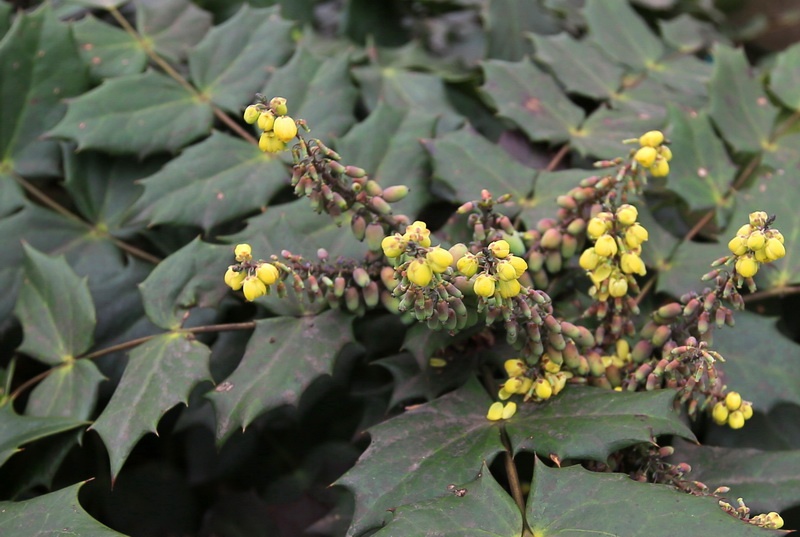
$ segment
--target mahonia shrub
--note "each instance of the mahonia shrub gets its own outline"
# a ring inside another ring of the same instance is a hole
[[[84,0],[19,9],[0,2],[0,112],[0,226],[4,226],[2,358],[0,373],[0,535],[14,537],[44,534],[111,535],[528,535],[587,532],[611,535],[777,535],[797,526],[800,380],[794,301],[800,278],[797,125],[799,45],[771,54],[716,7],[644,0],[345,3],[284,0],[267,9],[239,2]]]

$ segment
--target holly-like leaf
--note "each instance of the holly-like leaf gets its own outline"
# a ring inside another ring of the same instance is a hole
[[[540,405],[520,405],[517,413],[505,423],[514,452],[534,451],[544,456],[555,455],[562,460],[569,458],[594,460],[605,462],[612,452],[640,443],[653,442],[658,435],[677,435],[694,440],[693,432],[681,421],[673,406],[675,395],[670,389],[651,392],[620,392],[591,388],[572,388]]]
[[[356,509],[348,535],[359,535],[382,524],[387,515],[386,510],[409,504],[451,495],[447,485],[455,483],[465,483],[474,479],[483,462],[492,460],[496,454],[503,450],[498,423],[486,420],[486,413],[491,401],[486,393],[476,381],[470,381],[462,388],[432,402],[409,409],[403,414],[370,429],[372,443],[353,468],[335,483],[349,488],[356,496]]]
[[[736,326],[716,335],[714,339],[714,348],[727,360],[721,367],[725,375],[724,379],[729,389],[740,392],[744,399],[751,401],[756,409],[767,413],[776,403],[789,402],[800,404],[800,373],[794,364],[800,350],[800,346],[779,332],[776,326],[776,319],[761,316],[745,311],[735,313]]]
[[[589,36],[606,55],[621,64],[640,71],[648,69],[660,59],[664,52],[662,43],[635,12],[627,0],[588,1],[583,12],[588,26]]]
[[[22,323],[24,338],[18,350],[48,364],[55,365],[71,359],[87,350],[93,342],[93,333],[96,321],[94,307],[86,281],[76,275],[63,257],[52,258],[25,244],[24,277],[15,312]]]
[[[621,142],[626,139],[637,138],[643,133],[653,129],[660,128],[664,122],[664,116],[662,110],[654,110],[650,106],[645,114],[627,107],[615,109],[602,107],[591,114],[578,130],[572,132],[570,142],[572,147],[582,155],[600,158],[613,158],[625,155],[630,151],[630,147]]]
[[[0,467],[13,455],[20,450],[20,446],[33,441],[66,431],[89,423],[72,417],[49,417],[21,416],[15,413],[11,402],[0,407]]]
[[[352,316],[334,310],[330,310],[315,316],[295,317],[282,317],[256,321],[256,330],[251,337],[244,356],[236,370],[207,395],[214,407],[217,417],[217,438],[222,440],[239,428],[244,429],[257,417],[267,411],[283,405],[296,405],[305,389],[319,376],[332,374],[335,358],[344,345],[353,340],[352,327]]]
[[[531,36],[535,47],[535,54],[537,59],[546,64],[553,73],[569,92],[597,99],[607,99],[617,92],[620,87],[624,70],[613,63],[596,48],[593,43],[578,41],[566,33],[555,36],[543,36],[535,34]]]
[[[750,68],[742,50],[736,50],[723,46],[717,46],[714,51],[714,72],[708,89],[710,96],[710,114],[721,134],[736,151],[749,152],[759,152],[769,144],[772,126],[778,111],[769,101],[758,80],[751,75]]]
[[[716,498],[692,496],[668,486],[635,482],[626,475],[590,472],[578,465],[567,468],[550,468],[537,459],[527,507],[527,519],[534,535],[584,535],[674,537],[677,527],[682,535],[729,535],[734,537],[780,535],[784,532],[765,530],[729,515],[720,508]]]
[[[800,476],[796,470],[800,465],[800,450],[765,451],[750,449],[702,446],[681,442],[671,460],[678,462],[686,462],[692,466],[691,479],[701,481],[712,490],[720,486],[730,487],[730,491],[724,495],[733,505],[736,498],[743,498],[754,513],[784,510],[797,505],[800,501]]]
[[[276,71],[262,93],[267,96],[285,96],[288,100],[289,113],[292,117],[305,119],[311,129],[314,136],[326,141],[339,136],[348,130],[355,120],[353,114],[358,94],[349,76],[349,53],[345,52],[333,57],[324,59],[317,57],[305,47],[301,45],[296,50],[290,61]]]
[[[437,189],[448,201],[459,203],[481,198],[481,190],[487,189],[495,196],[511,194],[513,199],[518,202],[529,194],[533,185],[535,171],[515,161],[500,146],[493,144],[468,127],[425,142],[425,146],[432,155],[434,170],[434,177],[442,182],[447,191],[441,188]]]
[[[254,93],[262,88],[274,70],[289,58],[294,48],[294,42],[291,37],[292,23],[281,18],[276,8],[254,9],[245,3],[236,15],[222,24],[213,28],[206,36],[189,54],[189,66],[191,77],[197,88],[213,102],[229,112],[238,114],[243,103],[252,102]]]
[[[541,218],[551,218],[558,209],[556,198],[577,186],[582,180],[595,174],[593,170],[572,169],[555,172],[541,171],[536,178],[533,197],[524,199],[521,204],[523,208],[520,217],[526,224],[528,228],[533,229]]]
[[[90,15],[88,15],[73,25],[76,40],[79,45],[78,49],[94,80],[99,81],[103,79],[135,74],[142,72],[147,64],[147,55],[135,38],[126,31],[101,21]]]
[[[210,132],[213,118],[212,108],[173,79],[153,71],[149,71],[143,74],[114,78],[70,102],[67,115],[48,135],[74,140],[80,149],[97,149],[116,154],[135,154],[142,157],[161,151],[175,152],[192,141]]]
[[[139,213],[136,220],[148,219],[150,225],[165,223],[195,225],[206,231],[221,223],[252,212],[266,206],[271,196],[288,183],[289,173],[283,163],[273,155],[260,151],[257,147],[238,138],[214,131],[210,137],[187,149],[156,173],[142,181],[145,190],[133,210]]]
[[[552,12],[539,3],[532,3],[525,0],[495,0],[487,5],[482,11],[483,24],[486,31],[487,50],[486,58],[490,58],[511,61],[517,61],[530,54],[531,50],[530,43],[526,37],[530,31],[535,34],[554,34],[560,31],[559,22]]]
[[[670,163],[670,173],[667,186],[685,200],[691,210],[715,208],[726,204],[724,198],[737,170],[728,156],[723,143],[715,134],[708,117],[704,111],[692,114],[686,114],[673,107],[670,111],[670,136],[671,142],[670,147],[674,155],[680,155]]]
[[[99,385],[105,378],[92,361],[85,359],[80,359],[54,368],[46,379],[38,384],[31,393],[26,408],[26,415],[44,417],[70,417],[84,421],[90,417],[95,407]]]
[[[711,264],[714,260],[730,253],[724,244],[714,243],[701,243],[689,241],[680,243],[675,251],[670,255],[668,263],[661,263],[659,267],[659,273],[656,290],[678,297],[690,291],[699,292],[711,286],[710,282],[701,281],[702,276],[712,270]],[[644,248],[648,248],[649,244],[645,243]]]
[[[0,44],[0,115],[0,169],[10,168],[22,175],[59,175],[60,150],[55,142],[41,140],[43,133],[54,126],[63,115],[65,110],[64,99],[83,93],[87,85],[86,69],[78,54],[72,32],[68,26],[59,22],[53,14],[49,4],[31,14],[21,13],[17,16],[11,29]]]
[[[204,243],[198,238],[185,246],[160,263],[140,286],[147,316],[153,323],[162,328],[172,330],[180,327],[186,311],[193,308],[216,307],[221,299],[230,289],[222,282],[225,271],[233,261],[232,247]]]
[[[83,6],[94,8],[102,8],[107,9],[114,8],[118,7],[127,2],[127,0],[68,0],[67,3],[77,4]]]
[[[548,74],[542,72],[529,61],[525,60],[514,63],[496,60],[484,62],[483,67],[486,81],[481,88],[487,102],[497,109],[500,116],[508,119],[517,125],[534,141],[543,140],[551,142],[563,142],[568,140],[573,132],[577,131],[584,117],[584,113],[581,108],[571,102]]]
[[[212,25],[212,19],[211,15],[188,0],[138,0],[136,4],[136,25],[138,31],[146,41],[150,43],[158,54],[176,62],[184,59],[191,48],[199,43]]]
[[[451,494],[435,499],[401,506],[392,511],[392,519],[386,527],[375,533],[375,537],[396,537],[430,535],[449,537],[472,535],[497,536],[497,537],[519,535],[522,527],[522,517],[519,509],[509,494],[497,483],[485,463],[474,480],[461,484],[452,484],[448,489]]]
[[[769,87],[772,92],[788,107],[796,111],[800,109],[800,44],[795,44],[779,54],[770,75]]]
[[[688,55],[669,58],[653,66],[649,75],[650,79],[669,88],[676,90],[681,94],[697,96],[706,103],[708,91],[707,87],[713,72],[713,67],[707,62],[700,60],[693,56]],[[691,104],[675,99],[685,107]]]
[[[368,118],[356,126],[336,144],[337,151],[346,156],[347,162],[367,170],[371,178],[379,183],[384,188],[395,185],[405,185],[409,187],[409,194],[405,199],[392,205],[394,212],[415,216],[432,198],[429,192],[429,157],[421,143],[421,139],[433,137],[435,119],[432,115],[418,112],[413,109],[399,109],[381,102]],[[391,137],[385,134],[392,133]]]
[[[138,440],[147,432],[155,432],[160,418],[170,409],[180,403],[187,403],[190,392],[198,383],[211,379],[208,364],[210,350],[206,346],[179,333],[167,333],[154,338],[134,349],[131,353],[122,378],[110,401],[91,428],[100,435],[109,452],[112,479],[116,479],[119,471]]]
[[[699,20],[691,15],[685,13],[668,20],[659,20],[658,24],[662,34],[664,41],[682,53],[693,53],[704,48],[713,42],[724,42],[724,38],[717,32],[711,24]]]
[[[125,537],[124,535],[112,530],[91,517],[81,506],[78,499],[78,493],[84,482],[21,502],[0,502],[0,513],[4,513],[0,520],[0,532],[5,537],[44,537],[58,535],[71,535],[83,537]]]

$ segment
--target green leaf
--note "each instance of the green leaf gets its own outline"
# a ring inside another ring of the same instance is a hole
[[[43,438],[25,446],[25,448],[13,456],[13,465],[9,464],[2,468],[3,479],[0,485],[0,494],[7,499],[14,499],[22,497],[30,497],[34,491],[49,490],[53,488],[53,481],[66,458],[73,449],[77,447],[83,438],[85,431],[82,427]]]
[[[15,311],[23,326],[24,339],[18,350],[48,364],[55,365],[73,358],[88,350],[93,341],[93,333],[96,322],[94,306],[85,279],[80,279],[72,270],[63,257],[52,258],[25,244],[24,278]]]
[[[482,9],[483,26],[486,30],[487,46],[486,58],[490,58],[511,61],[517,61],[530,54],[531,48],[526,36],[530,32],[537,34],[554,34],[560,30],[559,23],[552,13],[538,2],[530,2],[526,0],[494,0]]]
[[[0,39],[4,37],[11,25],[12,8],[11,4],[6,3],[2,3],[0,6]]]
[[[588,177],[594,175],[594,170],[571,169],[554,172],[541,171],[536,178],[533,196],[525,199],[521,202],[522,210],[520,217],[529,229],[533,229],[540,219],[552,217],[558,209],[556,198],[564,194]]]
[[[127,2],[127,0],[67,0],[67,4],[75,4],[84,6],[92,8],[102,8],[107,9],[114,8],[118,7]]]
[[[676,395],[670,390],[661,390],[650,392],[618,392],[596,388],[575,388],[567,390],[543,404],[522,404],[512,418],[506,421],[506,428],[515,454],[524,451],[533,451],[543,455],[554,455],[561,459],[588,459],[605,462],[612,452],[640,443],[654,442],[657,436],[673,434],[694,440],[694,434],[682,421],[672,405]]]
[[[659,265],[659,273],[656,288],[657,292],[667,293],[674,297],[678,297],[688,292],[693,291],[698,293],[711,286],[709,282],[701,281],[702,276],[712,270],[711,264],[714,260],[730,253],[724,244],[689,242],[684,241],[680,243],[675,251],[671,255],[668,263]],[[645,243],[644,248],[648,248],[649,244]]]
[[[78,493],[84,482],[22,502],[0,502],[0,512],[5,514],[0,520],[0,532],[6,537],[46,537],[58,535],[71,535],[83,537],[126,537],[122,534],[114,531],[92,518],[81,506],[78,499]]]
[[[201,41],[212,25],[212,18],[209,13],[201,9],[188,0],[140,0],[135,3],[136,9],[136,26],[139,33],[158,54],[175,62],[182,60],[187,56],[189,50]]]
[[[701,481],[712,490],[720,486],[730,487],[730,491],[724,495],[733,505],[736,498],[743,498],[754,513],[784,510],[797,505],[800,498],[800,477],[796,470],[800,465],[800,450],[764,451],[749,449],[700,446],[681,442],[671,460],[689,463],[692,468],[690,479]]]
[[[147,55],[133,36],[127,32],[97,19],[90,14],[73,25],[76,40],[79,46],[78,50],[85,63],[89,68],[90,75],[96,82],[103,79],[135,74],[142,72],[147,64]]]
[[[30,416],[47,417],[70,417],[86,421],[91,415],[96,403],[99,385],[105,378],[92,361],[85,359],[80,359],[54,368],[48,376],[34,388],[29,397],[25,413]]]
[[[269,97],[276,96],[285,96],[288,100],[289,113],[292,117],[305,119],[312,130],[312,135],[326,141],[341,135],[356,121],[353,114],[358,96],[358,92],[351,81],[349,73],[349,52],[341,53],[333,57],[325,59],[317,57],[301,44],[297,49],[289,62],[277,70],[261,93]]]
[[[637,204],[639,211],[639,223],[648,230],[649,236],[648,241],[642,245],[642,258],[647,267],[655,268],[660,271],[669,267],[670,261],[670,257],[679,240],[660,225],[658,217],[654,216],[651,208],[646,208]],[[698,281],[700,277],[690,273],[691,282]]]
[[[550,76],[544,73],[527,60],[514,63],[496,60],[483,62],[484,73],[486,81],[481,88],[487,102],[497,109],[500,116],[508,119],[517,125],[534,141],[565,142],[577,130],[584,117],[584,111],[568,99]]]
[[[236,370],[207,395],[215,409],[217,420],[217,439],[223,440],[240,427],[242,431],[257,417],[269,410],[285,405],[296,405],[305,389],[318,377],[332,374],[335,360],[342,347],[353,340],[352,327],[353,316],[330,310],[315,316],[295,317],[282,317],[256,321],[256,330],[251,337],[244,356]]]
[[[530,35],[536,50],[535,54],[537,59],[547,65],[560,82],[571,92],[600,100],[607,99],[616,93],[620,87],[624,70],[607,59],[592,43],[579,41],[573,38],[568,33],[564,33],[556,36],[546,37],[539,35]]]
[[[800,110],[800,42],[788,48],[779,54],[770,75],[769,86],[771,91],[788,107],[796,111]]]
[[[549,468],[537,458],[527,508],[527,518],[534,535],[582,535],[586,534],[640,537],[675,537],[677,526],[681,535],[723,535],[735,537],[777,535],[783,532],[769,531],[741,521],[721,510],[715,498],[693,496],[668,486],[635,482],[626,475],[590,472],[577,465],[567,468]]]
[[[400,506],[392,511],[392,519],[387,526],[373,535],[377,537],[394,537],[434,535],[443,537],[477,535],[504,537],[519,535],[522,527],[522,519],[519,509],[509,494],[496,482],[485,463],[475,479],[466,483],[449,486],[450,495],[431,500]]]
[[[707,114],[703,111],[688,115],[675,108],[670,108],[670,115],[670,148],[676,157],[670,164],[670,173],[667,186],[685,200],[690,210],[694,211],[719,207],[727,204],[724,198],[737,170],[729,158],[722,141],[716,136]]]
[[[236,15],[224,23],[213,28],[206,36],[189,54],[189,68],[192,80],[197,88],[214,103],[231,113],[239,114],[244,103],[252,102],[254,93],[263,87],[272,72],[289,58],[294,48],[294,42],[290,36],[294,24],[281,18],[276,8],[254,9],[245,3]]]
[[[589,37],[607,56],[616,61],[635,70],[646,70],[660,59],[664,52],[662,43],[635,12],[626,0],[587,1],[584,13],[588,27]]]
[[[529,195],[536,171],[513,160],[509,154],[499,146],[490,142],[469,128],[465,128],[425,142],[425,146],[433,157],[434,176],[448,190],[439,193],[449,201],[456,203],[461,203],[481,198],[481,191],[486,188],[495,196],[511,194],[513,199],[518,202]]]
[[[0,110],[0,169],[8,167],[23,175],[59,175],[60,151],[56,142],[41,140],[42,135],[59,121],[65,110],[64,99],[80,94],[87,88],[86,69],[78,54],[70,28],[57,20],[48,4],[32,14],[19,13],[10,31],[0,42]]]
[[[691,56],[677,56],[658,63],[651,67],[649,78],[667,88],[674,89],[681,93],[701,97],[705,106],[708,96],[708,84],[714,71],[711,64]],[[676,98],[675,101],[681,103],[682,107],[687,108],[690,103]]]
[[[394,212],[415,216],[432,198],[429,192],[429,157],[420,140],[433,137],[436,118],[432,115],[418,112],[413,109],[401,109],[393,107],[382,101],[369,117],[357,125],[345,136],[337,141],[336,148],[340,154],[345,155],[348,163],[368,170],[370,177],[384,187],[396,185],[407,185],[410,190],[409,195],[402,201],[392,204]]]
[[[224,284],[223,277],[226,269],[233,261],[233,248],[226,246],[206,244],[197,238],[161,262],[140,286],[145,310],[148,318],[159,327],[169,330],[178,329],[185,318],[185,312],[193,308],[217,307],[220,301],[230,289]]]
[[[260,151],[255,145],[215,130],[210,137],[184,151],[155,174],[142,180],[145,190],[133,209],[139,213],[135,221],[145,219],[152,225],[165,223],[195,225],[207,232],[218,224],[246,215],[266,206],[270,198],[279,190],[287,184],[290,173],[282,162],[273,155]]]
[[[48,135],[75,140],[79,149],[98,149],[114,154],[136,154],[141,158],[160,151],[175,152],[192,141],[210,132],[213,118],[211,107],[170,77],[152,71],[146,73],[110,79],[98,87],[82,95],[70,103],[66,116]]]
[[[124,373],[109,403],[91,427],[99,434],[109,452],[112,480],[116,478],[123,464],[140,438],[148,432],[155,432],[160,418],[170,409],[180,403],[187,403],[190,392],[198,383],[211,379],[208,364],[210,350],[205,345],[179,333],[167,333],[154,338],[134,349],[131,353]]]
[[[658,24],[662,34],[664,41],[682,53],[694,53],[708,46],[711,42],[718,41],[722,41],[723,38],[718,34],[712,25],[697,19],[686,13],[680,15],[669,20],[659,20]]]
[[[758,80],[753,78],[750,73],[750,67],[742,50],[736,50],[719,45],[714,51],[714,72],[709,86],[710,102],[710,114],[722,135],[736,151],[749,152],[759,152],[769,144],[772,126],[778,112],[776,108],[771,105]]]
[[[89,423],[72,417],[47,417],[21,416],[15,413],[11,402],[6,402],[5,406],[0,406],[0,467],[13,455],[20,450],[20,446],[39,439],[70,430]],[[2,528],[2,522],[0,522],[0,528]]]
[[[664,122],[664,117],[651,109],[648,113],[637,113],[629,108],[613,109],[602,107],[593,113],[583,124],[580,129],[571,133],[570,145],[583,156],[591,156],[599,158],[615,158],[629,153],[630,147],[622,143],[623,139],[637,138],[643,133],[653,129],[660,128]]]
[[[766,412],[779,402],[791,402],[800,405],[800,372],[794,365],[800,346],[778,331],[775,318],[769,318],[745,311],[735,312],[736,327],[725,329],[723,333],[715,334],[714,347],[727,361],[721,366],[728,389],[740,392],[745,400],[751,401],[755,409]]]
[[[484,461],[490,462],[503,448],[498,422],[490,422],[485,418],[491,399],[474,379],[463,387],[428,404],[418,406],[369,430],[372,442],[355,466],[335,483],[351,490],[356,495],[356,509],[348,535],[359,535],[372,528],[380,526],[386,517],[386,510],[409,504],[451,495],[447,485],[472,481]]]

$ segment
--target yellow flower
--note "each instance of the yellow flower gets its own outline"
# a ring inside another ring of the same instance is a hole
[[[546,379],[540,378],[535,381],[535,385],[534,390],[535,395],[541,399],[546,400],[552,396],[553,390],[552,386]]]
[[[624,296],[628,290],[628,284],[625,278],[612,278],[609,282],[608,291],[611,296],[617,298]]]
[[[386,257],[393,258],[398,257],[404,253],[407,245],[404,237],[397,233],[395,234],[384,238],[381,243],[382,248]]]
[[[637,150],[634,156],[634,160],[639,163],[642,167],[649,168],[654,163],[658,154],[655,148],[648,146],[644,146]]]
[[[422,221],[416,221],[408,225],[403,236],[407,241],[414,242],[423,247],[429,247],[431,244],[430,237],[430,232],[427,228],[426,223]]]
[[[639,138],[639,142],[641,146],[648,147],[656,148],[662,144],[664,140],[664,136],[662,132],[657,130],[653,130],[647,132]]]
[[[496,421],[501,419],[503,414],[503,404],[500,402],[494,402],[490,407],[487,414],[487,419],[492,421]]]
[[[224,276],[224,281],[232,290],[237,291],[242,288],[245,279],[247,275],[244,270],[237,271],[233,269],[233,266],[230,266],[227,270]]]
[[[488,247],[495,257],[502,259],[508,256],[510,251],[510,246],[508,242],[503,239],[491,242]]]
[[[766,242],[766,239],[763,232],[759,230],[754,230],[747,239],[746,243],[748,248],[752,250],[759,250],[763,248]]]
[[[528,267],[527,262],[522,258],[514,255],[510,255],[507,260],[514,268],[516,273],[516,277],[519,278],[527,271]]]
[[[777,238],[769,238],[766,242],[765,248],[764,250],[769,260],[772,261],[779,259],[785,256],[786,251],[782,241]]]
[[[275,118],[273,126],[273,131],[277,139],[283,142],[287,142],[293,139],[297,134],[298,130],[294,119],[289,116],[284,116]]]
[[[274,126],[275,118],[272,112],[268,110],[261,114],[258,119],[257,124],[259,128],[263,131],[272,131]]]
[[[745,278],[749,278],[754,276],[758,271],[758,263],[752,256],[746,255],[738,258],[735,264],[735,268],[738,274]]]
[[[504,362],[504,368],[506,372],[509,377],[516,377],[524,374],[527,369],[525,362],[518,358],[513,359],[509,359]]]
[[[239,244],[235,247],[234,252],[235,257],[236,261],[240,262],[244,262],[252,260],[251,247],[249,244],[243,243],[244,244]]]
[[[655,177],[664,177],[668,175],[670,170],[668,162],[665,158],[657,158],[654,164],[650,168],[650,173]]]
[[[604,257],[613,257],[618,251],[616,240],[610,235],[603,235],[597,239],[594,249],[597,255]]]
[[[756,227],[762,227],[765,225],[768,218],[768,214],[763,211],[756,211],[749,214],[749,222],[751,226]]]
[[[730,413],[728,417],[728,425],[733,429],[739,429],[743,427],[745,423],[745,419],[743,414],[739,409]]]
[[[259,139],[259,147],[263,152],[272,153],[278,153],[286,149],[286,143],[277,138],[273,131],[268,132],[264,131]]]
[[[518,280],[514,279],[509,281],[499,281],[497,287],[499,293],[502,298],[511,298],[518,295],[521,291],[521,285]]]
[[[746,254],[748,249],[747,244],[747,239],[744,238],[737,235],[730,240],[728,244],[728,248],[734,255],[739,256]]]
[[[273,265],[269,263],[260,263],[256,271],[256,275],[263,283],[267,285],[271,285],[275,283],[278,279],[280,275],[279,270]]]
[[[712,417],[715,423],[719,425],[724,425],[727,423],[729,412],[724,402],[717,402],[713,408],[712,413]]]
[[[729,411],[734,411],[739,409],[742,404],[742,400],[741,395],[737,392],[729,392],[726,396],[725,401],[725,405]]]
[[[625,231],[625,241],[628,247],[633,248],[637,248],[644,242],[648,240],[649,234],[645,227],[639,224],[634,224]]]
[[[495,291],[495,281],[492,276],[485,274],[479,274],[477,277],[473,285],[473,290],[477,296],[490,297],[494,295]]]
[[[497,265],[495,271],[497,276],[499,280],[503,281],[507,281],[516,280],[517,276],[516,270],[510,262],[506,261],[500,261]]]
[[[589,222],[587,226],[587,234],[591,239],[596,239],[605,234],[609,229],[608,222],[598,217],[593,217]]]
[[[420,259],[414,259],[409,265],[407,271],[407,276],[410,281],[418,286],[425,287],[431,282],[433,274],[431,268],[427,262]]]
[[[458,271],[467,277],[470,277],[477,273],[479,266],[476,256],[470,253],[467,253],[457,261],[457,264],[456,264]]]
[[[637,274],[643,276],[646,274],[646,268],[642,260],[638,255],[631,253],[626,253],[621,256],[620,267],[622,271],[627,274]]]
[[[426,258],[433,272],[438,273],[444,273],[453,261],[453,256],[449,251],[439,247],[435,247],[426,254]]]
[[[591,247],[584,251],[581,255],[579,259],[579,265],[585,270],[590,271],[595,269],[598,265],[601,259],[598,255],[593,247]]]
[[[249,124],[255,123],[260,117],[261,113],[257,106],[253,105],[249,105],[245,110],[243,116],[245,122]]]
[[[516,413],[517,407],[516,403],[512,402],[507,402],[504,407],[502,411],[501,418],[505,420],[510,419]]]
[[[247,276],[243,285],[243,292],[246,300],[253,301],[257,298],[266,294],[266,286],[259,278],[252,276]]]
[[[635,223],[638,216],[638,210],[632,205],[628,204],[624,204],[617,209],[616,213],[616,217],[618,222],[625,226],[629,226]]]

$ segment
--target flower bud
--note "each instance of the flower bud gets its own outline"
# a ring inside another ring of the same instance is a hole
[[[490,297],[494,295],[495,291],[495,281],[493,277],[484,273],[479,275],[478,275],[473,285],[473,290],[477,296]]]
[[[561,234],[559,230],[555,228],[552,228],[545,231],[540,241],[541,247],[548,249],[559,249],[561,242]]]
[[[669,165],[665,158],[657,158],[654,164],[650,168],[650,173],[655,177],[666,177],[669,173]]]
[[[609,294],[613,297],[618,298],[626,295],[628,291],[628,284],[626,278],[611,278],[608,286],[609,290]]]
[[[766,242],[764,250],[767,257],[770,261],[774,261],[784,257],[786,252],[783,242],[777,238],[769,238]]]
[[[737,235],[730,240],[728,244],[728,248],[734,255],[739,256],[746,254],[748,249],[748,240],[743,237]]]
[[[618,251],[616,240],[610,235],[603,235],[597,239],[594,249],[597,255],[604,257],[613,257]]]
[[[623,204],[617,209],[616,214],[616,218],[618,222],[625,226],[629,226],[635,223],[638,216],[638,211],[635,206],[628,204]]]
[[[282,97],[273,97],[270,101],[269,105],[276,115],[282,116],[288,114],[287,100]]]
[[[409,188],[404,185],[397,185],[386,188],[383,191],[382,197],[388,202],[391,203],[399,202],[407,196],[409,192]]]
[[[521,285],[518,280],[514,279],[513,280],[507,281],[500,280],[497,284],[497,289],[499,293],[502,298],[512,298],[518,295],[521,291]]]
[[[664,145],[661,145],[657,150],[658,154],[665,160],[669,162],[672,158],[673,155],[671,150],[668,146]]]
[[[488,245],[488,248],[492,253],[495,257],[502,259],[508,256],[510,252],[510,246],[508,242],[502,239],[500,240],[494,241]]]
[[[439,247],[435,247],[426,254],[426,258],[432,271],[436,273],[444,273],[453,261],[453,256],[449,251]]]
[[[745,256],[740,256],[735,263],[736,272],[741,276],[745,278],[753,277],[758,271],[758,263],[750,254]]]
[[[263,113],[262,112],[258,118],[257,123],[258,128],[264,131],[272,131],[274,126],[275,118],[272,112],[268,110]]]
[[[465,255],[458,260],[456,265],[459,272],[468,277],[472,277],[475,273],[476,275],[479,265],[476,256],[470,253],[466,253]]]
[[[730,427],[735,430],[743,427],[745,423],[745,419],[743,413],[739,410],[735,410],[729,414],[727,422]]]
[[[671,328],[667,325],[660,325],[655,331],[651,339],[652,342],[655,347],[662,347],[667,341],[671,335]]]
[[[585,221],[581,218],[576,218],[570,222],[566,229],[567,233],[575,237],[582,235],[586,230],[587,225]]]
[[[648,147],[655,148],[661,145],[664,141],[664,136],[662,132],[657,130],[653,130],[647,132],[639,138],[639,144],[644,147]]]
[[[275,283],[278,279],[280,275],[279,271],[273,264],[269,263],[260,263],[256,271],[256,276],[266,285],[271,285]]]
[[[737,392],[729,392],[725,398],[725,405],[729,411],[734,411],[739,409],[742,404],[742,400],[741,395]]]
[[[432,269],[427,262],[420,259],[414,259],[409,265],[406,272],[409,281],[421,287],[425,287],[431,282],[433,275]]]
[[[713,408],[712,413],[712,417],[715,423],[719,425],[724,425],[727,423],[729,412],[726,406],[723,402],[717,402]]]
[[[371,281],[368,272],[362,267],[357,267],[352,271],[353,279],[356,284],[357,285],[362,288],[366,287]]]
[[[652,166],[656,159],[658,153],[654,147],[646,146],[637,150],[634,156],[634,160],[643,167],[648,168]]]
[[[243,116],[245,122],[249,124],[254,124],[258,120],[261,113],[259,109],[256,105],[249,105],[245,110]]]
[[[753,410],[752,405],[748,402],[743,401],[739,409],[742,413],[745,419],[745,420],[749,420],[753,415]]]
[[[513,265],[509,262],[504,260],[505,261],[501,261],[496,265],[495,272],[499,280],[503,281],[507,281],[516,280],[517,276],[517,272]]]

